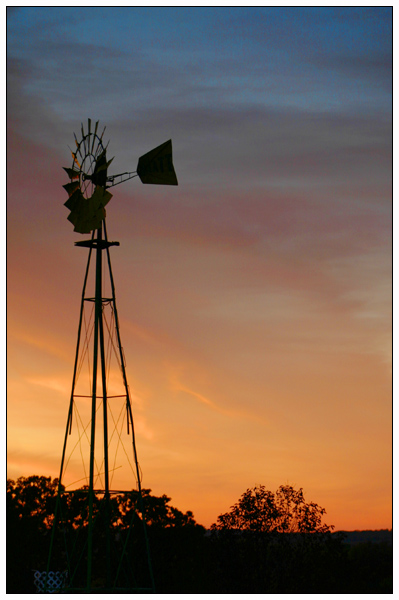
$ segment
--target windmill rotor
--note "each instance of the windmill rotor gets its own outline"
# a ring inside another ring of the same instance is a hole
[[[69,197],[65,204],[70,211],[68,218],[74,226],[74,231],[84,234],[99,228],[106,215],[105,207],[113,195],[106,191],[107,170],[113,159],[107,161],[106,152],[102,139],[97,133],[99,121],[96,122],[94,131],[91,131],[91,120],[89,119],[86,133],[82,123],[81,130],[82,137],[80,141],[75,136],[76,151],[71,151],[72,157],[72,168],[63,167],[71,181],[63,186]]]

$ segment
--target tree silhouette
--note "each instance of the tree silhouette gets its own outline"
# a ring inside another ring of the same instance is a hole
[[[171,498],[164,494],[159,497],[151,495],[151,489],[142,489],[142,504],[144,516],[147,525],[153,527],[160,527],[167,528],[171,527],[198,526],[191,511],[183,513],[176,508],[170,505]],[[131,511],[137,511],[138,505],[138,491],[132,491],[117,496],[115,501],[119,512],[119,521],[122,526],[128,526],[131,518]]]
[[[27,477],[20,477],[16,481],[9,479],[7,481],[6,495],[7,501],[7,514],[9,518],[20,519],[29,519],[39,530],[43,531],[51,527],[53,522],[54,512],[58,488],[58,479],[52,479],[48,477],[34,475]]]
[[[55,506],[58,490],[58,479],[35,475],[27,477],[21,477],[16,480],[7,479],[7,511],[8,519],[13,522],[20,520],[29,521],[38,531],[45,532],[52,528],[54,517]],[[170,505],[171,498],[164,494],[158,497],[151,494],[151,489],[142,489],[142,505],[144,517],[147,525],[157,527],[171,527],[198,526],[191,511],[184,513]],[[118,494],[111,499],[110,524],[121,529],[129,527],[132,517],[133,511],[137,513],[136,518],[140,518],[138,513],[139,509],[138,492],[134,490],[122,494]],[[63,514],[67,516],[69,525],[74,529],[87,525],[87,501],[88,487],[84,486],[72,494],[63,497],[64,503],[62,509]],[[98,510],[99,500],[95,495],[94,502],[94,511]],[[60,486],[63,493],[64,487]]]
[[[219,515],[217,522],[211,526],[211,530],[236,530],[257,532],[284,533],[330,533],[334,527],[322,523],[322,518],[326,510],[313,502],[306,503],[302,488],[295,490],[291,485],[281,485],[275,493],[265,490],[265,486],[261,485],[246,490],[237,503],[231,507],[229,512]]]

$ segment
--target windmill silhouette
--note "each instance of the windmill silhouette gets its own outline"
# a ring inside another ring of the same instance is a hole
[[[120,243],[108,240],[105,218],[105,207],[113,196],[108,189],[137,176],[145,184],[178,185],[172,161],[172,144],[170,140],[140,157],[136,171],[109,175],[108,169],[112,161],[107,159],[107,147],[103,142],[104,130],[99,136],[97,120],[93,128],[89,118],[86,132],[82,124],[80,142],[74,133],[76,149],[72,150],[72,167],[64,168],[70,180],[64,187],[69,196],[64,205],[71,211],[68,217],[77,233],[90,234],[92,238],[76,242],[76,246],[89,249],[83,284],[72,385],[61,463],[57,497],[46,572],[41,581],[42,591],[85,592],[155,591],[143,502],[140,468],[137,455],[132,408],[133,399],[128,383],[117,310],[114,280],[111,267],[110,248]]]

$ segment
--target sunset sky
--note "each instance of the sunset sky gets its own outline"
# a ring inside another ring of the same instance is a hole
[[[108,236],[121,244],[111,252],[122,338],[133,405],[139,459],[145,488],[172,497],[171,504],[183,511],[192,510],[197,521],[208,528],[248,488],[260,483],[273,491],[285,483],[304,488],[305,498],[327,508],[326,522],[341,530],[392,528],[391,344],[392,98],[392,10],[388,8],[71,8],[17,8],[7,9],[7,219],[8,427],[8,477],[34,474],[58,477],[71,387],[80,303],[87,252],[73,243],[88,237],[74,232],[65,207],[65,166],[71,166],[70,148],[88,117],[105,127],[113,173],[136,170],[138,157],[171,137],[178,187],[142,185],[137,178],[114,188],[107,212]]]

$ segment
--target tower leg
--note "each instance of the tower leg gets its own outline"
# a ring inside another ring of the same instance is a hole
[[[100,227],[97,231],[96,266],[95,293],[95,310],[94,333],[93,364],[92,389],[91,435],[90,442],[90,464],[89,487],[89,507],[87,569],[87,592],[91,592],[92,565],[93,551],[93,514],[94,492],[94,472],[95,450],[96,416],[97,380],[98,356],[98,350],[100,323],[102,323],[102,249],[101,245],[102,235],[102,231]]]
[[[47,592],[48,576],[50,569],[53,552],[54,541],[60,515],[60,508],[62,489],[62,480],[65,462],[67,440],[72,428],[73,409],[74,393],[77,375],[82,328],[84,308],[87,283],[92,254],[92,247],[90,247],[86,268],[82,292],[79,320],[77,342],[74,365],[71,394],[64,440],[58,484],[58,489],[55,510],[54,519],[51,536],[49,552],[46,571],[46,577],[44,591]],[[92,235],[92,240],[94,239],[95,231]]]
[[[115,324],[120,361],[126,396],[127,423],[128,431],[130,430],[132,437],[132,444],[136,470],[138,491],[139,495],[139,509],[142,514],[142,518],[145,540],[147,556],[148,567],[151,579],[152,591],[155,592],[155,584],[152,567],[149,543],[145,519],[142,496],[141,479],[136,446],[130,395],[125,366],[124,354],[121,342],[118,315],[116,304],[116,296],[111,264],[109,248],[106,249],[112,296],[112,302],[115,320]],[[104,230],[105,240],[108,242],[105,222],[104,220]]]
[[[103,404],[103,434],[104,456],[104,492],[105,514],[105,536],[106,572],[106,581],[108,590],[111,585],[110,563],[111,559],[110,544],[110,504],[109,481],[108,437],[108,417],[107,394],[106,369],[104,333],[103,312],[102,299],[101,297],[101,313],[99,317],[99,335],[100,347],[101,369],[102,382]],[[100,253],[103,252],[101,248]]]

